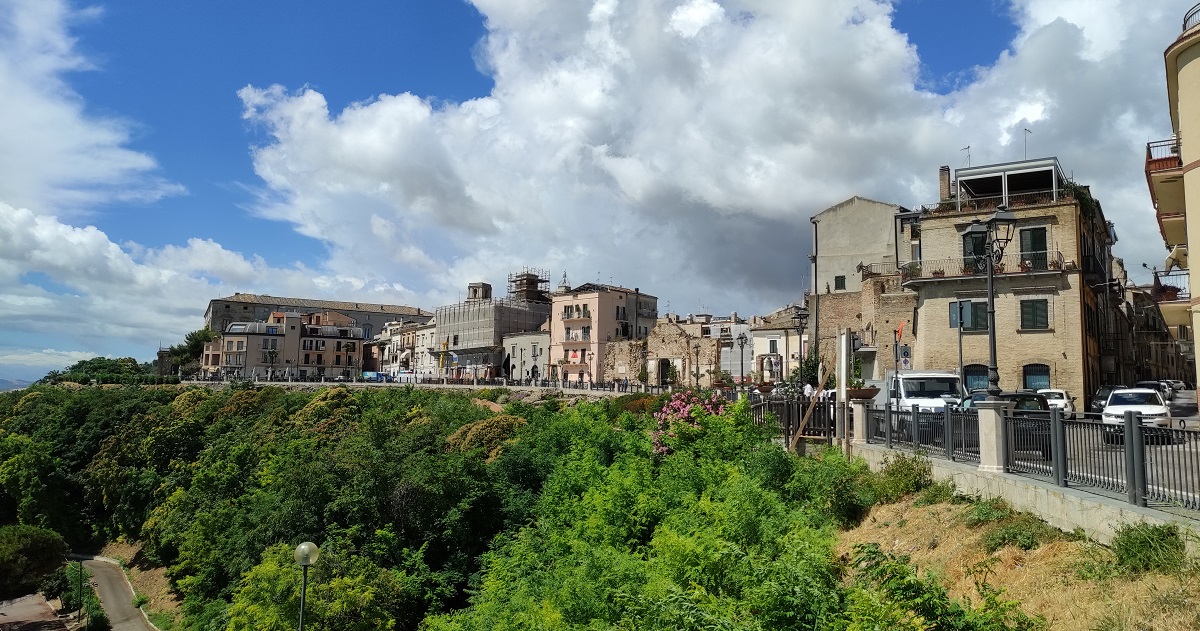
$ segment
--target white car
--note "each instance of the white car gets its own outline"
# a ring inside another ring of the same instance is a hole
[[[1172,422],[1170,409],[1163,400],[1158,390],[1147,388],[1126,388],[1112,390],[1102,414],[1103,423],[1111,425],[1122,425],[1124,421],[1124,415],[1126,411],[1132,411],[1139,417],[1142,424],[1146,426],[1157,427],[1170,427]]]
[[[1063,419],[1073,419],[1075,415],[1074,400],[1064,389],[1040,389],[1035,392],[1046,397],[1048,405],[1052,408],[1057,408],[1061,411]]]

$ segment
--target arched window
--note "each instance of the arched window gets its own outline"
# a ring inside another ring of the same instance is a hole
[[[1050,388],[1050,370],[1048,365],[1042,364],[1028,364],[1023,367],[1023,388],[1033,390]]]
[[[988,388],[987,375],[987,366],[980,364],[970,364],[964,366],[965,389],[969,392]]]

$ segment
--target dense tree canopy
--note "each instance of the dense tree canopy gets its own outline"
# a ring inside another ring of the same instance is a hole
[[[571,404],[507,402],[501,415],[473,404],[467,396],[402,387],[295,392],[275,387],[220,391],[172,386],[74,389],[40,386],[0,396],[0,524],[24,524],[57,530],[75,547],[123,536],[142,542],[149,558],[162,564],[183,599],[187,629],[285,629],[296,627],[301,576],[290,552],[302,540],[318,542],[323,554],[310,571],[305,623],[313,631],[371,629],[866,629],[919,617],[915,597],[948,600],[933,584],[895,594],[879,579],[846,580],[847,565],[832,554],[835,529],[855,523],[879,495],[874,473],[834,451],[806,460],[782,452],[764,429],[752,424],[747,406],[687,392],[652,402],[633,395],[611,402]],[[948,607],[956,616],[953,629],[1010,628],[972,626],[970,606]],[[904,561],[876,556],[866,560],[899,574]],[[1004,609],[999,618],[1018,623],[1022,618]]]

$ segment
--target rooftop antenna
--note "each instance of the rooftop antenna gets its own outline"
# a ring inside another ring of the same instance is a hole
[[[1028,158],[1027,146],[1028,136],[1033,132],[1027,128],[1024,128],[1024,141],[1025,139],[1024,146],[1025,160],[1029,159]]]
[[[967,165],[968,169],[971,165],[971,162],[970,145],[968,145],[962,149],[959,150],[962,151],[966,151],[967,153]]]

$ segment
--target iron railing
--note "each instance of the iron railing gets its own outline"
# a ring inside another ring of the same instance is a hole
[[[954,461],[980,462],[978,414],[975,410],[965,410],[948,407],[939,411],[923,412],[915,408],[900,410],[881,408],[868,408],[866,423],[867,442],[886,445],[890,447],[922,452],[930,456]]]
[[[1197,25],[1200,24],[1200,3],[1190,9],[1185,16],[1182,27],[1182,31],[1185,32]]]
[[[832,444],[839,425],[837,421],[837,403],[835,398],[819,399],[800,397],[790,397],[775,395],[761,395],[751,394],[751,417],[756,424],[763,425],[775,422],[778,426],[786,449],[798,435],[804,438],[823,438],[827,444]],[[847,421],[842,426],[848,428],[852,425]],[[808,418],[804,420],[806,413]]]
[[[921,280],[934,280],[948,278],[983,276],[987,270],[987,258],[981,259],[972,256],[941,259],[913,261],[900,267],[901,280],[905,283]],[[1041,272],[1057,272],[1069,266],[1060,250],[1043,251],[1005,254],[992,270],[996,275]]]
[[[994,212],[998,206],[1005,205],[1010,210],[1030,207],[1061,204],[1075,199],[1070,189],[1060,188],[1058,189],[1047,189],[995,196],[973,197],[965,197],[958,199],[943,200],[936,203],[921,206],[922,211],[936,214],[956,212],[969,213]]]

